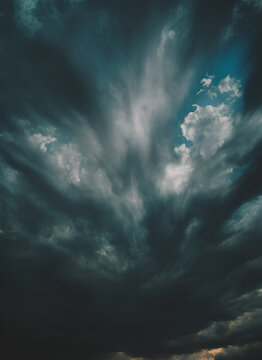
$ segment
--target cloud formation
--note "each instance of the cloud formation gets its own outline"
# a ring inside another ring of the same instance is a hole
[[[3,330],[1,350],[4,359],[38,359],[151,360],[211,360],[260,359],[262,326],[261,295],[262,246],[261,242],[262,188],[261,153],[262,139],[261,74],[261,7],[258,1],[157,1],[14,0],[1,2],[1,23],[0,164],[1,324]]]

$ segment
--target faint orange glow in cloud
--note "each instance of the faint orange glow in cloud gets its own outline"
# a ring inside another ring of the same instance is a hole
[[[209,350],[206,349],[199,352],[188,355],[183,355],[175,356],[171,359],[174,360],[215,360],[215,355],[216,355],[223,351],[223,348],[218,348]]]

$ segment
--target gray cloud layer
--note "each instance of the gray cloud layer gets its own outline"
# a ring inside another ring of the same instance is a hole
[[[262,247],[261,242],[262,188],[261,153],[262,131],[261,86],[261,5],[259,1],[96,1],[49,1],[18,0],[2,2],[1,9],[0,180],[1,294],[2,351],[4,359],[20,358],[59,359],[181,359],[261,359],[261,336],[262,330],[261,293]],[[239,65],[245,75],[240,80],[221,65],[220,74],[206,74],[212,61],[240,43],[246,48]]]

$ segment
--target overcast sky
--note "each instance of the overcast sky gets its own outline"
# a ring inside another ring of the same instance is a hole
[[[2,0],[0,5],[0,319],[2,331],[0,349],[3,360],[23,359],[58,360],[262,360],[262,21],[262,0]]]

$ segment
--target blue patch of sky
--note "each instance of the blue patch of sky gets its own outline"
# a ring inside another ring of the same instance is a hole
[[[233,181],[236,181],[238,179],[245,173],[249,166],[249,164],[247,164],[243,165],[244,166],[234,168],[231,173],[227,174],[228,178]]]
[[[192,146],[191,142],[186,140],[183,136],[180,126],[189,112],[193,112],[195,109],[192,105],[197,104],[201,106],[211,105],[216,106],[223,102],[228,104],[233,112],[237,112],[241,110],[242,104],[241,98],[235,98],[236,101],[229,100],[229,94],[220,94],[217,90],[217,97],[212,97],[208,95],[206,91],[204,91],[197,95],[198,91],[202,88],[201,80],[209,76],[215,76],[212,80],[212,85],[217,86],[221,80],[230,74],[230,77],[240,81],[243,87],[249,69],[244,68],[243,62],[245,51],[245,44],[238,43],[233,46],[227,48],[212,59],[208,59],[202,63],[200,68],[195,77],[194,82],[186,99],[177,114],[173,124],[174,140],[174,146],[178,146],[184,143],[187,146]]]

